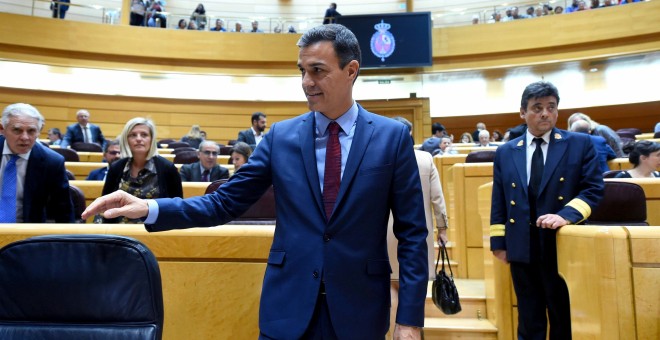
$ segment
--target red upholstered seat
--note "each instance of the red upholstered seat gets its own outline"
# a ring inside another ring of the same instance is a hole
[[[71,149],[78,151],[91,152],[103,152],[103,150],[101,146],[97,144],[93,143],[76,142],[71,145]]]
[[[479,151],[474,151],[469,153],[466,157],[466,163],[472,163],[493,162],[494,160],[496,151],[492,150],[481,150]]]
[[[638,185],[634,183],[610,181],[606,181],[604,195],[598,206],[593,210],[591,215],[588,220],[588,224],[597,225],[648,225],[647,221],[646,198],[643,189]]]
[[[61,148],[54,148],[50,150],[52,150],[62,155],[65,159],[65,161],[70,162],[78,162],[81,160],[80,159],[76,151],[71,149]]]
[[[271,186],[262,196],[259,200],[258,200],[242,215],[228,224],[275,224],[276,216],[276,208],[273,187]],[[215,191],[223,184],[228,181],[225,179],[221,179],[210,183],[206,190],[205,195]]]
[[[190,145],[186,142],[179,142],[175,141],[168,144],[168,148],[177,149],[175,148],[186,147],[190,147]]]
[[[185,152],[177,153],[174,158],[173,163],[178,164],[188,164],[197,162],[199,159],[196,151],[183,151]]]

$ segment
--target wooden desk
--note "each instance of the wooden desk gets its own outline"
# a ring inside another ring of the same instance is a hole
[[[258,317],[260,295],[266,263],[272,241],[274,226],[251,226],[229,225],[220,227],[192,229],[153,233],[146,232],[143,225],[77,224],[0,224],[0,247],[30,237],[49,234],[108,234],[128,236],[143,242],[156,256],[161,272],[164,306],[164,340],[192,339],[255,339],[259,336]]]

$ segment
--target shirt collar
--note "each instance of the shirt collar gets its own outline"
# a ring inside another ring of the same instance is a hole
[[[2,151],[3,156],[6,155],[10,155],[14,154],[10,149],[8,145],[6,138],[4,142],[3,153]],[[31,153],[32,149],[26,153],[22,154],[18,154],[19,157],[23,159],[28,160]],[[34,147],[38,147],[36,144],[41,142],[38,140],[36,140],[35,143],[35,145],[33,145],[33,149]]]
[[[354,101],[351,107],[347,111],[334,121],[338,123],[344,133],[348,134],[356,120],[358,115],[358,110],[357,103]],[[332,120],[331,120],[320,112],[315,111],[314,114],[317,127],[318,130],[321,135],[325,135],[328,126]]]
[[[532,135],[527,129],[526,134],[526,140],[527,144],[525,145],[529,146],[533,143],[533,139],[538,137]],[[542,135],[540,138],[542,138],[546,144],[549,144],[550,139],[550,135],[552,132],[552,130],[549,130],[549,131]]]
[[[263,132],[259,133],[253,128],[255,127],[251,127],[252,132],[255,136],[259,136],[263,134]]]

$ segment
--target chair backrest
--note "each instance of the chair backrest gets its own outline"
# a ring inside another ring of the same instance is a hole
[[[660,138],[660,131],[656,132],[655,131],[653,138]]]
[[[172,154],[176,154],[175,155],[179,153],[186,152],[190,151],[197,152],[197,149],[196,149],[192,147],[180,147],[172,150]]]
[[[177,141],[173,139],[162,139],[158,141],[157,146],[159,148],[165,147],[165,146],[161,144],[166,144],[168,148],[170,148],[169,144]]]
[[[175,141],[168,144],[168,148],[177,149],[175,148],[186,147],[190,147],[190,144],[186,142]]]
[[[73,149],[77,151],[94,152],[103,152],[103,150],[101,146],[97,144],[93,143],[76,142],[71,145],[71,149]]]
[[[238,141],[235,139],[231,139],[233,140],[228,140],[228,145],[231,146],[235,145]]]
[[[155,257],[145,245],[134,239],[112,235],[50,235],[35,237],[12,243],[0,249],[0,332],[0,339],[144,339],[157,340],[162,338],[163,322],[163,302],[160,271]]]
[[[233,149],[233,147],[231,146],[223,146],[219,148],[219,155],[230,155]]]
[[[479,151],[473,151],[468,154],[465,161],[467,163],[474,163],[493,162],[494,160],[496,151],[494,150],[483,150]]]
[[[240,216],[228,224],[275,224],[276,216],[276,208],[273,188],[271,185],[262,196],[246,211]],[[223,184],[227,182],[227,179],[222,179],[211,182],[207,188],[205,194],[211,193],[215,191]]]
[[[53,151],[58,153],[64,157],[66,162],[78,162],[81,160],[80,159],[76,151],[71,149],[63,148],[52,148]]]
[[[70,171],[71,170],[65,169],[65,173],[68,180],[75,180],[75,175]]]
[[[605,186],[604,195],[598,206],[593,210],[591,215],[588,220],[588,224],[597,225],[648,225],[647,221],[646,198],[642,187],[637,184],[626,182],[606,181]]]
[[[80,217],[84,211],[86,207],[86,202],[84,192],[79,188],[75,186],[70,184],[69,189],[71,199],[73,206],[75,221],[75,223],[85,223],[86,221]]]
[[[175,154],[174,158],[173,163],[178,164],[187,164],[194,163],[200,160],[199,159],[199,158],[196,151],[186,151],[179,153]]]
[[[622,170],[610,170],[603,173],[603,178],[615,178],[618,173],[622,172]]]
[[[615,132],[618,134],[623,133],[632,134],[632,136],[638,135],[641,134],[641,130],[638,128],[621,128],[623,129],[619,129]]]

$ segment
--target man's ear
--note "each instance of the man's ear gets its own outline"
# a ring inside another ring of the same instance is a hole
[[[521,106],[520,111],[520,115],[521,119],[523,119],[524,121],[525,117],[525,111]]]
[[[357,77],[359,70],[359,64],[357,60],[352,60],[346,65],[349,77],[354,81]]]

